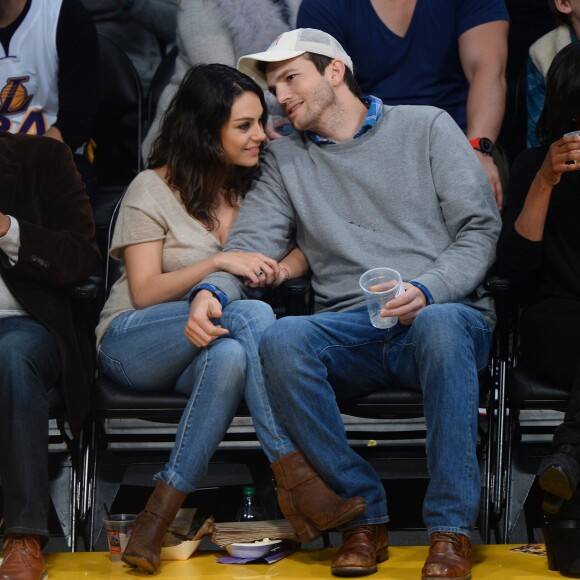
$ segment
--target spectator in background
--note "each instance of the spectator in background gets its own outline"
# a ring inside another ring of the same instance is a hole
[[[553,16],[546,0],[505,0],[510,19],[510,25],[508,37],[508,54],[506,72],[507,96],[505,113],[499,140],[511,163],[520,152],[526,148],[527,136],[527,114],[525,85],[526,65],[530,46],[539,38],[550,31],[553,27]]]
[[[174,75],[160,97],[155,118],[143,143],[142,151],[144,160],[148,158],[152,143],[158,133],[161,119],[187,70],[195,64],[215,62],[234,66],[241,55],[265,49],[274,38],[282,33],[295,27],[300,0],[212,0],[181,0],[177,22],[177,44],[179,51],[176,62]],[[279,118],[271,118],[266,130],[268,137],[273,138],[283,136],[274,130],[273,124],[283,123],[282,113],[273,97],[265,93],[270,114]]]
[[[550,31],[553,27],[550,7],[547,0],[505,0],[510,19],[510,26],[508,38],[507,76],[518,74],[527,61],[529,48],[537,39]]]
[[[580,41],[567,46],[557,54],[548,70],[545,101],[538,125],[538,137],[542,145],[522,152],[515,161],[510,178],[509,194],[504,214],[504,224],[497,254],[497,263],[500,273],[513,280],[523,305],[520,323],[520,364],[558,386],[571,392],[563,423],[555,430],[551,455],[542,462],[539,471],[539,485],[547,492],[543,504],[544,511],[551,513],[559,511],[562,500],[570,500],[578,485],[580,466],[580,174],[580,135],[563,137],[565,133],[580,130]]]
[[[0,132],[0,333],[0,474],[2,482],[5,536],[0,579],[39,580],[47,577],[41,550],[49,535],[48,427],[49,411],[47,391],[60,389],[71,430],[77,435],[89,408],[89,395],[93,374],[93,354],[89,333],[82,331],[86,321],[74,319],[70,298],[70,285],[84,280],[98,264],[99,254],[95,244],[91,207],[69,149],[56,140]]]
[[[556,16],[558,27],[539,39],[530,47],[527,74],[527,96],[528,130],[527,147],[536,147],[540,144],[536,136],[536,128],[540,114],[544,106],[544,102],[546,86],[546,75],[555,56],[561,49],[580,38],[580,0],[547,0],[550,7]]]
[[[364,94],[374,94],[390,105],[403,104],[431,105],[444,109],[451,115],[466,134],[488,176],[498,205],[501,209],[503,195],[498,164],[507,175],[507,162],[498,150],[494,155],[495,143],[501,128],[505,104],[505,69],[507,54],[508,14],[503,0],[432,0],[428,2],[413,0],[303,0],[298,17],[297,26],[321,29],[333,35],[352,57],[357,80]]]
[[[144,95],[148,92],[151,80],[167,48],[175,43],[177,23],[177,0],[80,0],[92,16],[99,33],[116,43],[128,55],[136,69],[140,79]]]
[[[92,187],[92,170],[83,155],[84,146],[89,140],[97,107],[98,77],[98,46],[95,28],[90,16],[77,0],[4,0],[0,5],[0,122],[0,131],[41,135],[54,138],[67,144],[73,152],[76,164],[88,188]]]

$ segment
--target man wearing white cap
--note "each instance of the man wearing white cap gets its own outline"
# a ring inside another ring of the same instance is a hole
[[[431,107],[385,106],[377,97],[359,97],[349,56],[332,36],[314,29],[300,29],[282,34],[265,52],[240,58],[237,66],[273,92],[297,131],[291,136],[270,144],[263,160],[261,174],[245,200],[227,243],[226,251],[260,251],[279,260],[297,243],[311,265],[316,314],[278,320],[264,335],[260,352],[276,412],[272,420],[283,424],[288,440],[278,442],[285,453],[273,462],[281,510],[312,524],[311,516],[288,484],[296,470],[296,457],[306,458],[323,480],[342,498],[363,497],[367,508],[341,527],[343,541],[330,566],[335,576],[371,575],[388,555],[386,524],[388,517],[384,488],[372,467],[349,447],[335,396],[354,396],[396,385],[422,390],[427,428],[427,453],[431,478],[424,502],[424,519],[430,538],[430,551],[421,575],[424,580],[447,578],[465,580],[471,577],[470,536],[478,513],[480,478],[476,454],[478,391],[478,371],[486,368],[495,318],[492,301],[480,286],[493,260],[501,223],[488,180],[463,133],[446,112]],[[191,314],[185,332],[200,347],[228,332],[218,325],[221,310],[230,301],[244,298],[243,282],[227,273],[215,273],[191,291]],[[386,305],[381,316],[398,317],[399,323],[385,330],[371,325],[358,280],[367,269],[385,265],[400,271],[405,291]]]

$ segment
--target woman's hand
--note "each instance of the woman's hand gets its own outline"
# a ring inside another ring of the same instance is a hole
[[[576,135],[572,135],[563,137],[551,145],[544,161],[537,175],[547,184],[553,186],[559,183],[563,173],[573,171],[580,170],[580,136]]]
[[[253,287],[263,287],[271,284],[275,281],[279,274],[279,267],[277,261],[258,253],[248,253],[240,251],[234,251],[232,252],[221,252],[215,256],[216,263],[219,269],[247,279],[247,285]]]

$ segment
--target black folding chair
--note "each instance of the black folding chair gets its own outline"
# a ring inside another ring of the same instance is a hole
[[[502,404],[499,409],[498,460],[496,470],[498,483],[494,505],[496,509],[496,519],[501,521],[501,539],[507,544],[534,483],[541,458],[549,451],[549,446],[533,443],[534,439],[538,440],[547,435],[550,440],[555,426],[554,419],[544,422],[526,424],[521,420],[523,411],[565,411],[569,395],[568,391],[554,385],[525,368],[518,360],[518,349],[519,337],[518,333],[520,309],[518,300],[508,281],[504,280],[506,288],[506,297],[502,321],[503,327],[500,347],[504,364],[501,373],[499,396]],[[529,542],[534,542],[533,527],[526,521]],[[523,440],[527,435],[533,441],[528,443]]]

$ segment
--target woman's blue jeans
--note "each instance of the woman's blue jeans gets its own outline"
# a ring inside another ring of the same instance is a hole
[[[262,338],[260,350],[275,409],[291,437],[326,482],[342,497],[363,496],[368,504],[361,518],[348,525],[376,524],[388,521],[385,492],[380,480],[371,466],[349,447],[335,396],[351,396],[396,386],[422,390],[427,431],[426,446],[430,479],[422,512],[428,532],[445,531],[469,535],[477,519],[480,488],[480,475],[476,453],[479,389],[478,372],[487,366],[492,333],[481,312],[460,304],[430,305],[422,311],[411,326],[398,325],[386,330],[375,329],[370,323],[366,307],[338,313],[331,312],[299,317],[285,317],[267,329]]]
[[[224,310],[221,318],[217,323],[229,330],[229,334],[214,341],[207,347],[201,349],[195,346],[185,337],[184,332],[189,313],[189,305],[184,301],[167,303],[121,314],[112,321],[101,343],[100,360],[102,371],[110,378],[135,391],[156,391],[171,390],[188,395],[189,400],[179,423],[174,446],[167,466],[155,477],[185,493],[193,492],[206,472],[208,463],[234,417],[243,396],[252,416],[256,432],[270,461],[292,451],[295,447],[274,418],[266,390],[258,350],[261,334],[276,321],[270,305],[260,301],[246,300],[231,303]]]

